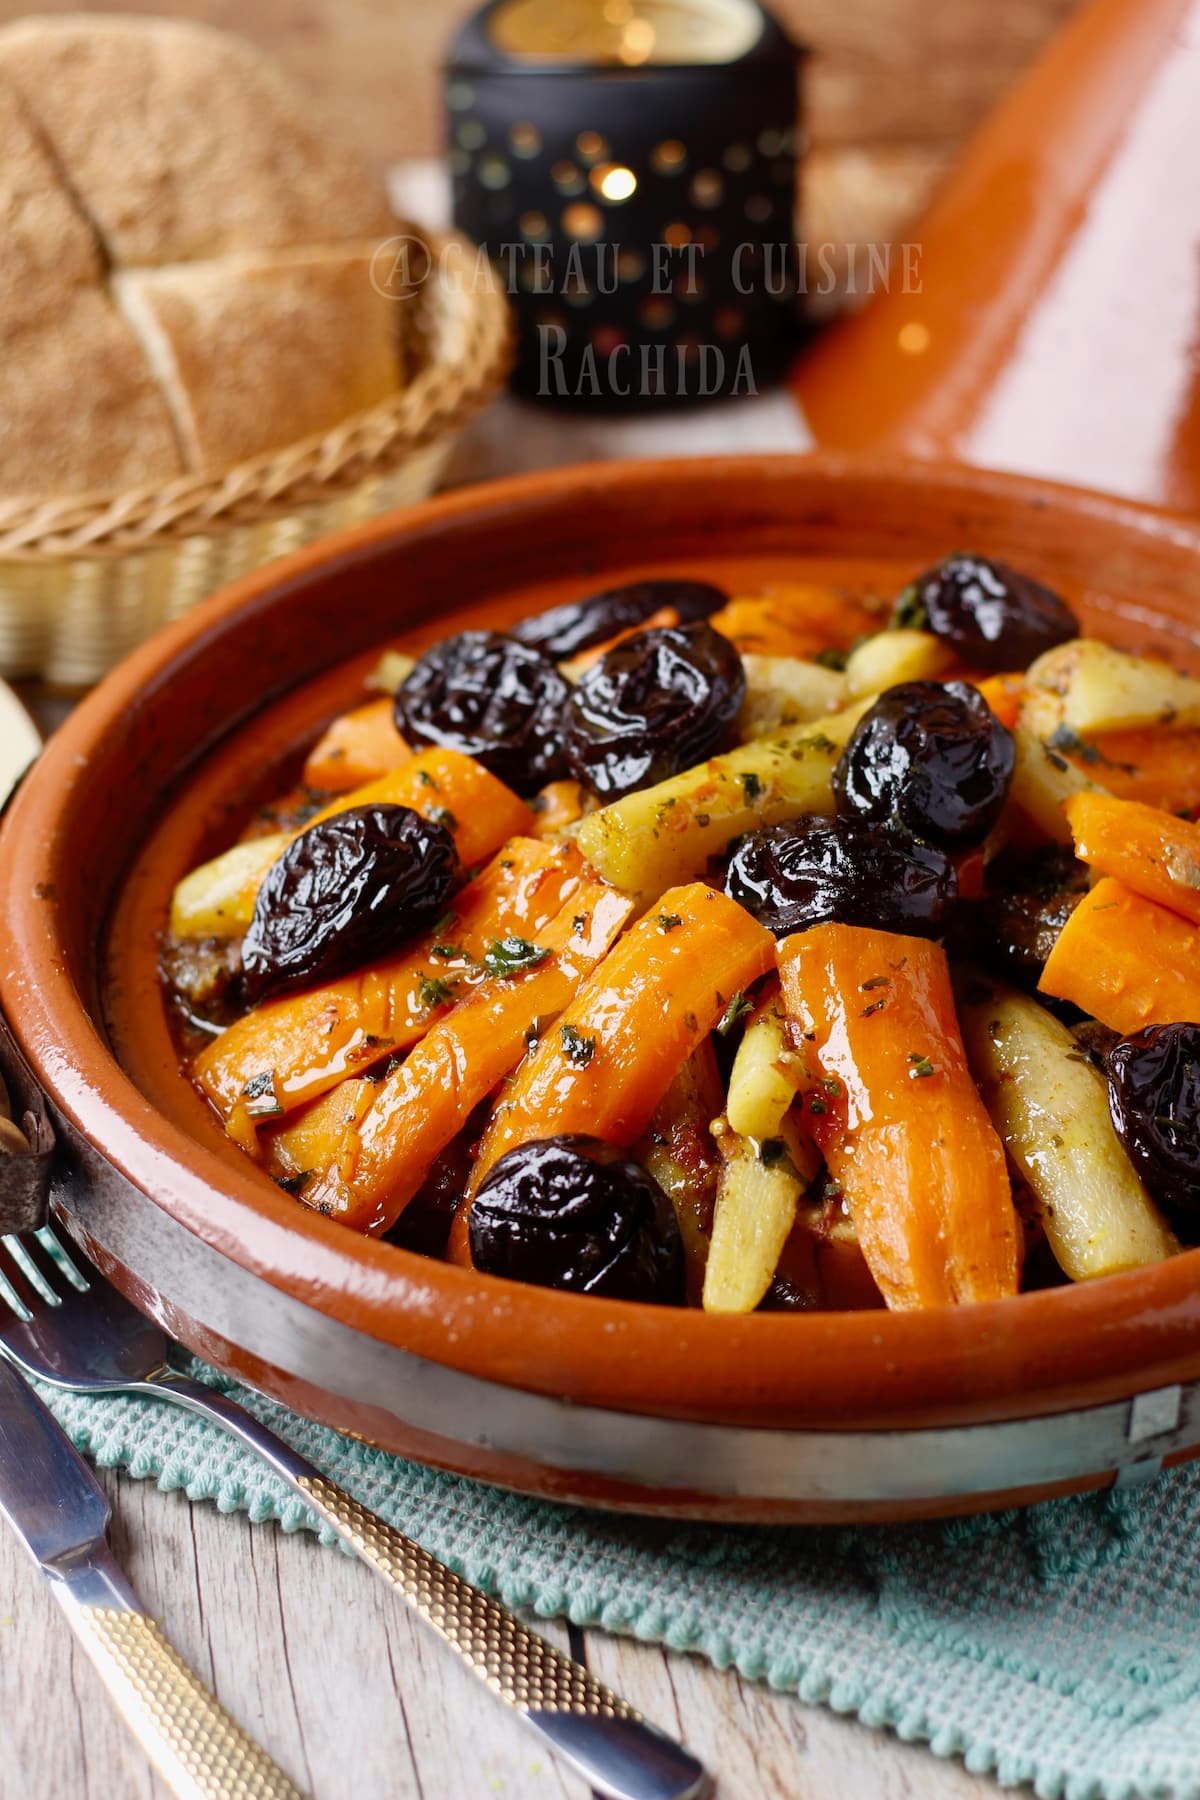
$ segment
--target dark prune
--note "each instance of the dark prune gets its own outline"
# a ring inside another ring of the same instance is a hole
[[[1046,651],[1079,635],[1080,624],[1064,600],[1050,589],[998,561],[971,554],[955,554],[920,576],[903,594],[897,604],[897,621],[927,629],[952,646],[963,660],[974,667],[995,672],[1022,669]]]
[[[383,954],[438,916],[459,874],[456,846],[449,832],[410,808],[383,804],[349,809],[313,826],[294,839],[265,873],[241,951],[246,998],[253,1003],[274,992],[336,977]]]
[[[839,812],[879,823],[896,822],[918,837],[954,850],[980,842],[996,822],[1007,794],[1015,763],[1013,738],[991,711],[980,692],[966,683],[917,681],[897,685],[885,691],[855,727],[835,770],[834,787]]]
[[[1029,991],[1034,991],[1061,930],[1088,888],[1088,870],[1065,846],[1052,845],[1041,848],[1030,857],[1003,856],[988,868],[988,892],[979,900],[961,908],[955,920],[955,949],[987,965]]]
[[[476,1269],[528,1283],[621,1299],[675,1304],[682,1296],[683,1263],[679,1231],[670,1201],[656,1182],[621,1150],[584,1135],[562,1135],[518,1146],[499,1159],[476,1192],[470,1211],[470,1251]]]
[[[551,608],[512,627],[510,635],[556,661],[568,659],[626,630],[641,625],[656,612],[668,607],[676,609],[681,624],[704,620],[727,603],[727,594],[705,582],[677,579],[660,579],[632,583]]]
[[[517,792],[530,793],[564,772],[561,748],[560,715],[570,690],[567,682],[547,656],[498,632],[466,631],[444,640],[425,653],[397,691],[395,705],[396,726],[410,743],[453,748],[471,756]]]
[[[705,759],[717,749],[737,715],[745,693],[745,676],[740,657],[729,642],[705,623],[652,629],[640,632],[606,654],[582,675],[563,712],[564,742],[571,774],[597,794],[609,800],[665,778]]]
[[[1113,1122],[1137,1171],[1152,1197],[1164,1208],[1191,1243],[1200,1239],[1200,1024],[1180,1022],[1152,1026],[1117,1042],[1108,1052],[1109,1098]]]
[[[853,818],[806,817],[763,829],[743,838],[732,853],[724,890],[779,938],[827,921],[933,936],[940,935],[959,893],[955,868],[941,849],[917,842],[907,834]]]

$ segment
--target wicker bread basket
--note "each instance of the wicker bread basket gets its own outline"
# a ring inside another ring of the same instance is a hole
[[[251,569],[322,534],[423,497],[435,488],[459,430],[505,381],[512,356],[507,302],[498,288],[476,278],[475,252],[454,234],[433,234],[400,223],[396,230],[425,243],[429,274],[401,304],[407,385],[385,401],[349,417],[327,433],[288,445],[211,476],[190,476],[132,491],[0,503],[0,675],[37,676],[56,686],[76,688],[91,684],[133,646],[211,592]]]

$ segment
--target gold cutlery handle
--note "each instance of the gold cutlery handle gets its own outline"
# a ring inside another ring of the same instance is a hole
[[[80,1605],[62,1596],[71,1625],[141,1747],[179,1800],[303,1800],[302,1793],[230,1716],[169,1643],[157,1624],[144,1614],[119,1607]]]
[[[627,1800],[693,1800],[710,1789],[704,1766],[581,1666],[524,1625],[512,1612],[445,1566],[415,1542],[396,1531],[324,1476],[304,1473],[295,1482],[315,1510],[372,1569],[391,1584],[497,1697],[513,1707],[600,1792]]]

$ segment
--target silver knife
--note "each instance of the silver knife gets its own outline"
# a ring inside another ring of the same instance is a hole
[[[49,1580],[52,1593],[134,1735],[173,1793],[187,1800],[300,1800],[300,1792],[257,1744],[240,1729],[170,1645],[155,1621],[147,1616],[112,1555],[106,1538],[111,1512],[104,1490],[46,1407],[10,1365],[0,1357],[0,1511]]]

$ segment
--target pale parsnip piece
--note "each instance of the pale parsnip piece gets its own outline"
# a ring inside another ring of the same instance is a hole
[[[1200,724],[1200,681],[1179,673],[1164,663],[1130,655],[1097,640],[1081,638],[1050,650],[1032,664],[1027,675],[1027,695],[1022,708],[1022,722],[1039,737],[1051,742],[1056,734],[1085,736],[1149,726],[1192,726]]]
[[[1139,1180],[1112,1126],[1104,1078],[1086,1059],[1070,1032],[1031,997],[987,981],[967,982],[960,999],[959,1016],[971,1070],[1010,1159],[1027,1182],[1038,1203],[1047,1240],[1063,1272],[1072,1280],[1089,1279],[1163,1260],[1180,1246]]]
[[[785,1155],[764,1163],[757,1143],[737,1136],[727,1127],[717,1136],[724,1160],[705,1274],[702,1303],[707,1312],[743,1314],[753,1311],[770,1287],[784,1245],[794,1224],[805,1185]]]
[[[732,838],[759,827],[808,814],[831,816],[834,808],[831,778],[841,750],[869,702],[862,700],[832,716],[749,743],[646,790],[632,793],[586,817],[575,835],[580,850],[604,879],[649,904],[667,888],[701,875],[710,857],[723,851]]]
[[[1080,791],[1105,791],[1023,725],[1019,723],[1013,730],[1015,750],[1014,770],[1008,798],[1049,838],[1065,844],[1072,843],[1072,834],[1064,810],[1066,802]]]
[[[837,671],[800,658],[746,653],[742,658],[747,683],[746,696],[735,728],[740,741],[746,742],[795,724],[810,722],[839,709],[845,698],[845,678]]]
[[[778,980],[774,980],[746,1026],[731,1069],[725,1113],[731,1130],[740,1136],[763,1140],[776,1137],[804,1076],[800,1060],[788,1041]]]
[[[189,872],[176,886],[172,897],[170,927],[176,938],[221,938],[240,937],[246,929],[247,918],[263,875],[291,841],[288,834],[274,833],[234,845],[221,855]]]
[[[861,641],[849,654],[845,670],[846,698],[853,699],[866,695],[876,695],[899,683],[921,680],[936,680],[951,667],[955,659],[949,647],[930,632],[908,628],[895,628],[881,631]]]
[[[368,689],[385,693],[394,693],[416,666],[416,659],[398,650],[385,650],[364,683]]]

